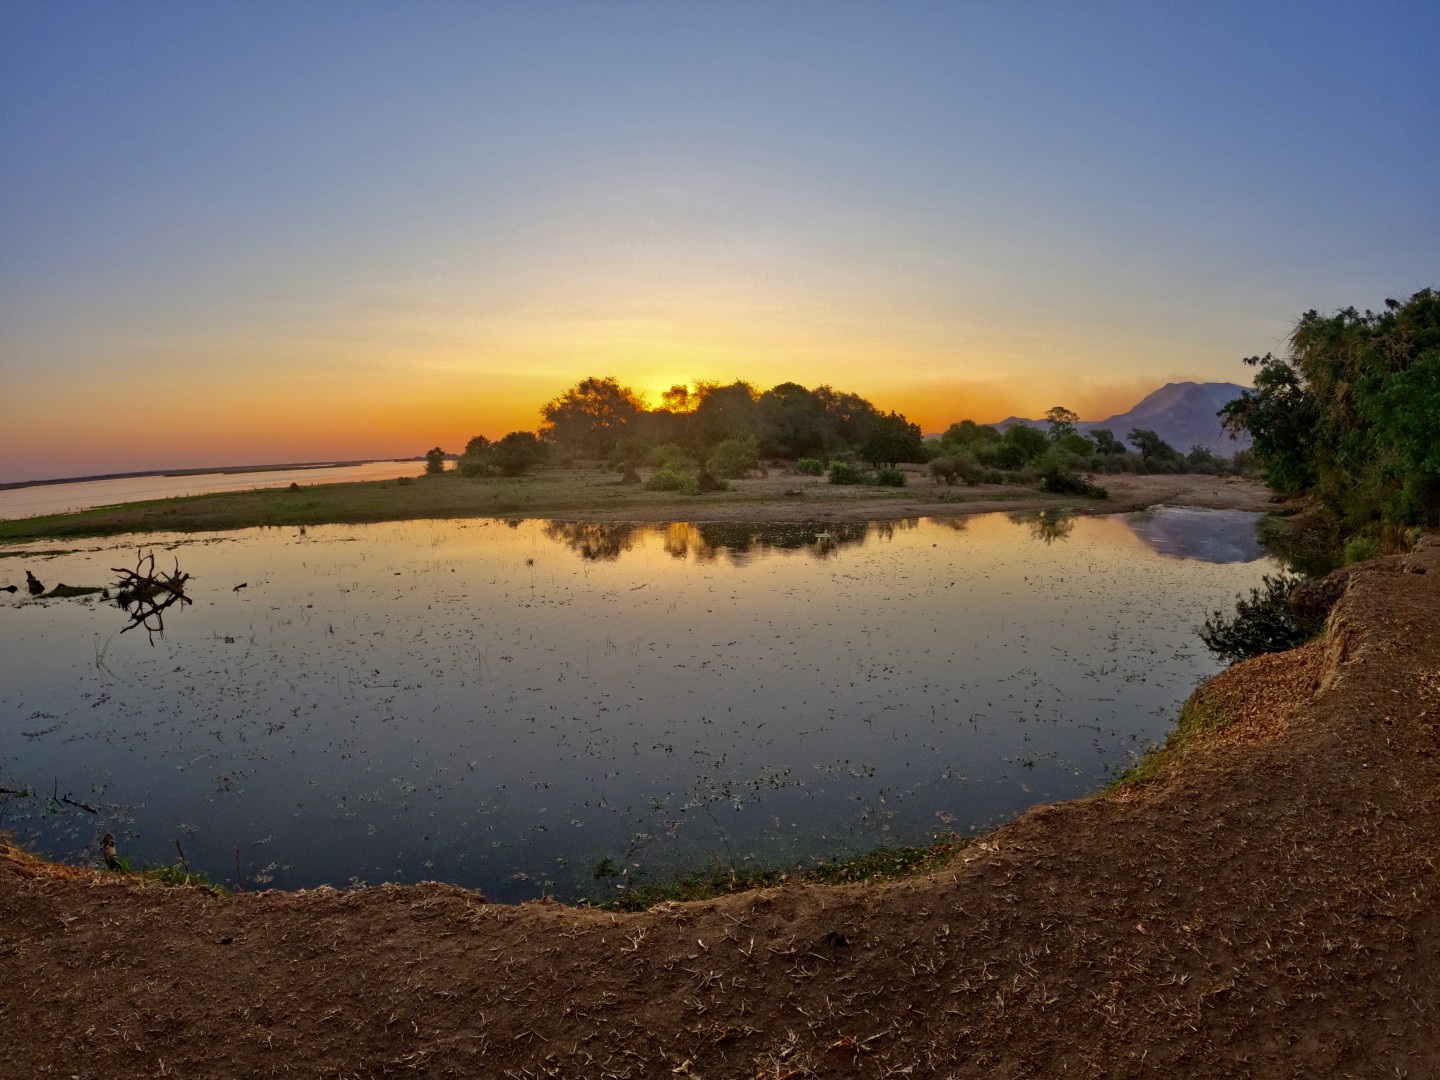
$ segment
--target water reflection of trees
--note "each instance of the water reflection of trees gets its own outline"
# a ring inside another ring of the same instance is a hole
[[[632,549],[641,526],[630,523],[575,522],[549,521],[544,524],[544,532],[547,538],[563,544],[588,561],[606,561],[618,559],[620,555]]]
[[[665,552],[677,560],[692,558],[701,563],[726,558],[739,565],[766,551],[803,551],[817,558],[829,558],[841,549],[862,544],[871,536],[888,541],[898,532],[914,529],[919,526],[919,518],[896,521],[868,522],[802,523],[713,522],[707,523],[674,522],[658,525],[627,523],[548,521],[543,524],[544,535],[591,561],[612,561],[635,548],[647,534],[658,536]]]
[[[1047,544],[1068,539],[1074,529],[1074,516],[1069,510],[1044,509],[1036,511],[1017,512],[1006,515],[1013,524],[1027,526],[1031,539],[1042,541]]]
[[[723,556],[736,563],[745,563],[752,555],[767,551],[806,551],[818,558],[828,557],[842,547],[862,544],[872,532],[872,524],[867,522],[823,524],[717,522],[694,524],[672,525],[666,535],[666,550],[675,558],[690,556],[701,562],[713,561]]]
[[[967,514],[961,516],[937,518],[931,519],[933,524],[950,529],[957,532],[963,532],[968,530],[970,523],[970,518]]]

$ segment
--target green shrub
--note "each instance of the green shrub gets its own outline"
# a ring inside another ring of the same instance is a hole
[[[942,456],[932,459],[929,463],[929,472],[938,484],[944,482],[947,486],[953,485],[960,476],[959,461],[957,457],[951,456]]]
[[[499,475],[499,468],[474,455],[466,454],[457,459],[456,470],[462,477],[475,478],[487,478]]]
[[[504,476],[518,476],[546,462],[549,456],[549,445],[540,441],[532,431],[515,431],[504,436],[491,447],[491,460]]]
[[[929,463],[930,474],[935,478],[937,483],[942,482],[952,486],[957,480],[964,482],[967,486],[974,486],[981,482],[986,472],[970,454],[960,453],[936,458]]]
[[[1344,561],[1346,565],[1375,558],[1380,555],[1380,543],[1375,537],[1359,535],[1351,537],[1344,545]]]
[[[618,440],[605,457],[604,464],[610,468],[619,471],[628,463],[645,462],[658,465],[660,461],[650,461],[648,456],[653,449],[647,441],[634,436],[628,436]]]
[[[1056,446],[1044,454],[1035,462],[1034,468],[1040,491],[1053,494],[1072,494],[1095,498],[1105,498],[1109,495],[1106,490],[1090,483],[1089,478],[1077,472],[1081,460],[1063,449]]]
[[[750,470],[758,467],[758,442],[753,436],[743,438],[722,440],[713,447],[706,463],[707,470],[717,477],[740,478]]]
[[[794,470],[797,474],[813,476],[820,476],[825,472],[823,462],[815,458],[801,458],[794,464]]]
[[[686,469],[694,463],[694,457],[686,448],[674,443],[664,443],[648,448],[643,457],[644,463],[652,467],[668,467],[678,470]]]
[[[1291,611],[1290,596],[1303,577],[1282,572],[1277,576],[1264,575],[1262,588],[1252,589],[1248,600],[1237,595],[1234,616],[1229,619],[1220,611],[1213,612],[1198,632],[1205,646],[1219,659],[1228,664],[1267,653],[1287,650],[1301,645],[1310,636],[1311,628],[1302,626]]]
[[[885,467],[876,472],[874,482],[880,486],[902,487],[906,486],[906,474],[897,467]]]
[[[853,463],[838,460],[832,462],[829,473],[829,483],[833,484],[854,485],[863,483],[867,476],[866,471]]]
[[[687,485],[696,485],[695,478],[687,472],[668,466],[663,466],[654,472],[645,485],[648,490],[663,491],[684,491]],[[698,484],[693,493],[699,494]]]

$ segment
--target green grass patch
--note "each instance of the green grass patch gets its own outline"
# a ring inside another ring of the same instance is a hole
[[[717,863],[714,867],[687,872],[662,882],[630,882],[618,896],[595,905],[609,911],[643,911],[660,903],[705,900],[733,893],[791,883],[814,884],[848,884],[896,880],[940,870],[969,845],[969,839],[950,838],[925,845],[884,847],[816,866],[728,868]],[[596,880],[619,875],[620,867],[608,857],[595,864]]]
[[[612,516],[633,509],[639,519],[691,520],[696,513],[697,496],[676,491],[651,491],[638,484],[623,485],[614,473],[580,468],[558,468],[520,477],[466,477],[450,472],[407,479],[306,485],[294,491],[282,487],[236,491],[120,504],[65,514],[0,521],[0,545],[31,541],[163,532],[213,532],[261,526],[282,527],[519,515],[536,518],[581,517],[592,511]],[[744,507],[758,519],[765,517],[764,507],[787,502],[779,487],[761,480],[751,482],[733,481],[731,490],[702,493],[697,500]],[[806,493],[816,502],[853,502],[855,493],[817,487]],[[905,489],[868,489],[864,496],[870,501],[907,498]]]
[[[57,599],[73,598],[97,594],[104,592],[104,587],[98,586],[73,586],[60,584],[41,595],[40,599],[59,598]]]
[[[1101,792],[1102,796],[1133,786],[1152,782],[1164,776],[1193,746],[1203,736],[1228,726],[1234,720],[1219,704],[1206,698],[1202,691],[1198,691],[1183,705],[1177,726],[1168,736],[1164,744],[1151,750],[1137,763],[1114,778]]]
[[[200,889],[222,898],[232,895],[231,891],[215,883],[205,873],[191,871],[180,865],[143,866],[138,870],[132,869],[126,856],[118,856],[112,872],[118,874],[136,876],[153,883],[168,887]]]

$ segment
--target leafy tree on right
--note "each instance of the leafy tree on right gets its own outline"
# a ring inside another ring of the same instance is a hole
[[[1350,534],[1365,532],[1391,536],[1408,527],[1440,525],[1440,295],[1427,287],[1404,301],[1388,300],[1382,313],[1348,308],[1328,317],[1308,310],[1290,337],[1287,356],[1248,357],[1245,362],[1258,368],[1254,388],[1226,406],[1220,415],[1231,432],[1249,431],[1268,486],[1283,494],[1312,496]]]

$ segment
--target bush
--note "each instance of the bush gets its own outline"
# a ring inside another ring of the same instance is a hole
[[[647,461],[652,448],[645,440],[633,436],[629,436],[618,440],[605,457],[603,463],[611,469],[620,470],[628,463]],[[655,465],[660,462],[650,462]]]
[[[938,484],[944,482],[947,486],[953,485],[960,476],[959,459],[952,456],[942,456],[931,460],[929,464],[929,472]]]
[[[1344,561],[1346,565],[1375,558],[1380,555],[1380,545],[1378,540],[1372,537],[1359,535],[1351,537],[1344,545]]]
[[[487,478],[499,475],[499,469],[478,456],[466,453],[457,459],[456,470],[461,476],[471,478]]]
[[[903,471],[895,467],[888,467],[878,470],[873,481],[880,486],[902,487],[906,486],[906,477]]]
[[[750,470],[758,467],[758,442],[753,436],[743,438],[722,440],[714,446],[706,462],[706,469],[717,477],[740,478]]]
[[[699,490],[695,480],[688,472],[668,466],[663,466],[654,472],[645,485],[648,490],[663,491],[684,491],[687,485],[695,485],[694,493],[698,494]]]
[[[865,470],[850,462],[836,460],[832,462],[829,473],[829,483],[833,484],[854,485],[863,483],[867,475]]]
[[[694,457],[686,448],[674,443],[663,443],[649,448],[640,460],[652,467],[668,467],[678,470],[685,469],[693,463]]]
[[[1291,611],[1290,598],[1293,591],[1304,579],[1297,575],[1282,573],[1276,576],[1264,575],[1262,589],[1252,589],[1248,600],[1237,595],[1234,617],[1229,619],[1220,611],[1213,612],[1198,632],[1205,646],[1219,659],[1228,664],[1267,653],[1282,651],[1299,646],[1309,637],[1313,628],[1301,624]]]
[[[518,476],[546,462],[549,455],[549,445],[540,441],[533,432],[517,431],[509,433],[493,445],[491,452],[491,460],[504,476]]]
[[[821,476],[824,472],[824,463],[817,458],[801,458],[794,464],[794,470],[797,474],[813,476]]]
[[[1053,494],[1071,494],[1094,498],[1105,498],[1109,495],[1106,490],[1090,483],[1088,476],[1082,476],[1078,470],[1083,463],[1081,459],[1058,447],[1054,447],[1041,456],[1034,464],[1034,473],[1041,491]]]

